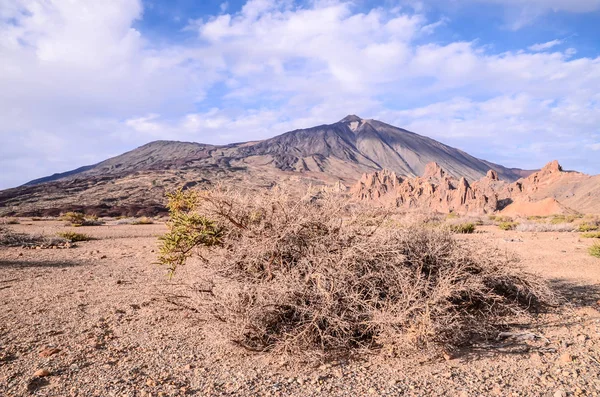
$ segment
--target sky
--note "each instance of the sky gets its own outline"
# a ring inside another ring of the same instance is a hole
[[[302,0],[0,0],[0,189],[17,186],[32,179],[92,164],[155,140],[175,140],[219,144],[264,139],[295,129],[333,123],[350,114],[377,119],[430,137],[484,159],[511,167],[535,169],[556,158],[566,168],[593,174],[600,174],[600,0]]]

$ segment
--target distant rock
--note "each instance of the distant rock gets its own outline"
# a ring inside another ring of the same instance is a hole
[[[600,212],[600,176],[592,177],[574,172],[565,172],[557,161],[552,161],[539,171],[512,183],[500,180],[496,170],[488,170],[484,177],[471,183],[464,177],[457,179],[448,174],[436,162],[428,163],[421,177],[407,178],[403,179],[386,170],[364,175],[351,189],[353,195],[362,200],[375,200],[405,208],[421,208],[444,213],[483,214],[497,212],[512,216],[545,216],[557,214],[574,214],[578,212]]]

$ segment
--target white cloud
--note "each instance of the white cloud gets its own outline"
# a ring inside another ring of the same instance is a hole
[[[376,8],[361,14],[350,2],[330,0],[315,1],[301,8],[290,1],[251,0],[237,13],[226,13],[189,24],[198,38],[183,45],[157,46],[132,27],[144,12],[138,0],[77,1],[59,0],[21,0],[13,7],[0,7],[0,97],[0,169],[0,187],[7,187],[37,177],[89,164],[155,139],[173,139],[217,143],[261,139],[294,129],[335,121],[350,113],[378,118],[455,145],[477,155],[513,166],[538,166],[554,157],[566,159],[568,168],[575,168],[597,148],[600,120],[600,58],[575,58],[574,50],[532,53],[528,51],[491,52],[486,42],[429,42],[432,33],[448,19],[430,20],[423,14],[396,9]],[[538,51],[554,47],[550,42],[537,45]],[[599,160],[589,160],[586,166],[600,168]],[[585,10],[582,4],[565,11]]]
[[[505,6],[512,6],[539,10],[543,12],[550,11],[563,11],[577,13],[591,12],[600,9],[600,0],[473,0],[473,1],[499,4]]]
[[[563,43],[565,41],[556,39],[555,40],[549,41],[548,42],[535,44],[529,47],[528,48],[532,51],[538,52],[547,50],[559,45]]]

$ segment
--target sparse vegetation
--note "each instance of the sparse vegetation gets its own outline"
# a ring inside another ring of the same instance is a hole
[[[210,276],[206,280],[205,296],[196,303],[224,323],[231,339],[246,349],[324,355],[367,349],[401,350],[439,345],[454,346],[468,341],[475,335],[488,336],[498,330],[503,321],[554,302],[553,294],[541,279],[522,271],[514,260],[501,251],[462,244],[447,231],[416,226],[405,228],[383,226],[390,215],[380,210],[358,207],[334,195],[327,194],[308,200],[299,200],[278,189],[269,192],[246,195],[218,189],[208,192],[180,191],[169,196],[169,233],[162,237],[159,261],[174,274],[197,249]]]
[[[92,237],[86,234],[74,232],[72,231],[67,231],[65,232],[59,232],[57,235],[71,242],[82,242],[89,241],[93,239]]]
[[[589,232],[598,230],[598,226],[594,224],[588,223],[583,223],[579,225],[578,230],[581,232]]]
[[[3,222],[0,222],[0,226],[1,224],[10,225],[15,225],[20,224],[20,221],[18,219],[10,218],[8,219],[3,220]]]
[[[583,216],[579,215],[554,215],[550,220],[551,224],[570,223],[574,222],[577,219],[581,218]]]
[[[577,229],[575,225],[569,223],[565,224],[558,224],[536,223],[520,223],[514,228],[518,231],[523,232],[575,232]]]
[[[104,224],[99,220],[97,216],[86,216],[82,213],[76,212],[68,212],[61,216],[62,220],[66,221],[67,225],[75,227],[88,226],[96,226]]]
[[[452,232],[462,234],[470,234],[474,233],[476,228],[475,224],[471,223],[461,223],[459,224],[453,224],[449,226],[449,228]]]
[[[154,224],[154,221],[151,219],[147,217],[142,217],[135,220],[130,224],[135,225],[147,225]]]
[[[499,222],[498,227],[501,229],[507,231],[511,230],[515,230],[516,228],[519,224],[515,222],[507,221],[505,221],[500,223]]]
[[[589,253],[590,255],[595,257],[600,258],[600,244],[598,243],[595,244],[589,248]]]
[[[513,222],[513,218],[508,216],[504,216],[498,215],[495,216],[493,215],[488,218],[491,220],[500,223],[509,222]]]
[[[23,233],[18,233],[9,228],[0,225],[0,247],[48,247],[64,245],[66,241],[60,238],[53,238],[41,235],[34,235]]]
[[[600,238],[600,232],[589,232],[587,233],[583,233],[582,236],[584,238]]]

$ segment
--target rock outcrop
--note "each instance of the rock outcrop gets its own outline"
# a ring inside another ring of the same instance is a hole
[[[428,163],[422,177],[408,178],[398,177],[395,173],[385,170],[363,175],[361,179],[351,188],[351,193],[356,197],[363,200],[376,200],[404,208],[418,208],[431,210],[439,212],[474,213],[485,213],[497,211],[498,201],[494,191],[486,188],[488,184],[482,183],[480,188],[476,181],[472,187],[465,177],[458,179],[449,176],[436,162]],[[490,181],[497,181],[497,174],[489,174],[483,179],[490,179]]]
[[[512,183],[500,180],[496,171],[490,169],[484,177],[470,184],[464,177],[459,179],[452,177],[435,162],[427,164],[422,177],[402,178],[391,172],[385,170],[370,174],[365,174],[351,189],[352,194],[359,199],[376,200],[403,208],[420,208],[444,213],[479,214],[498,212],[518,216],[564,214],[568,213],[585,212],[559,200],[559,196],[563,195],[566,201],[584,204],[593,193],[598,200],[600,191],[600,179],[575,172],[565,172],[557,161],[552,161],[539,171]],[[579,194],[579,183],[587,187],[583,194]]]

